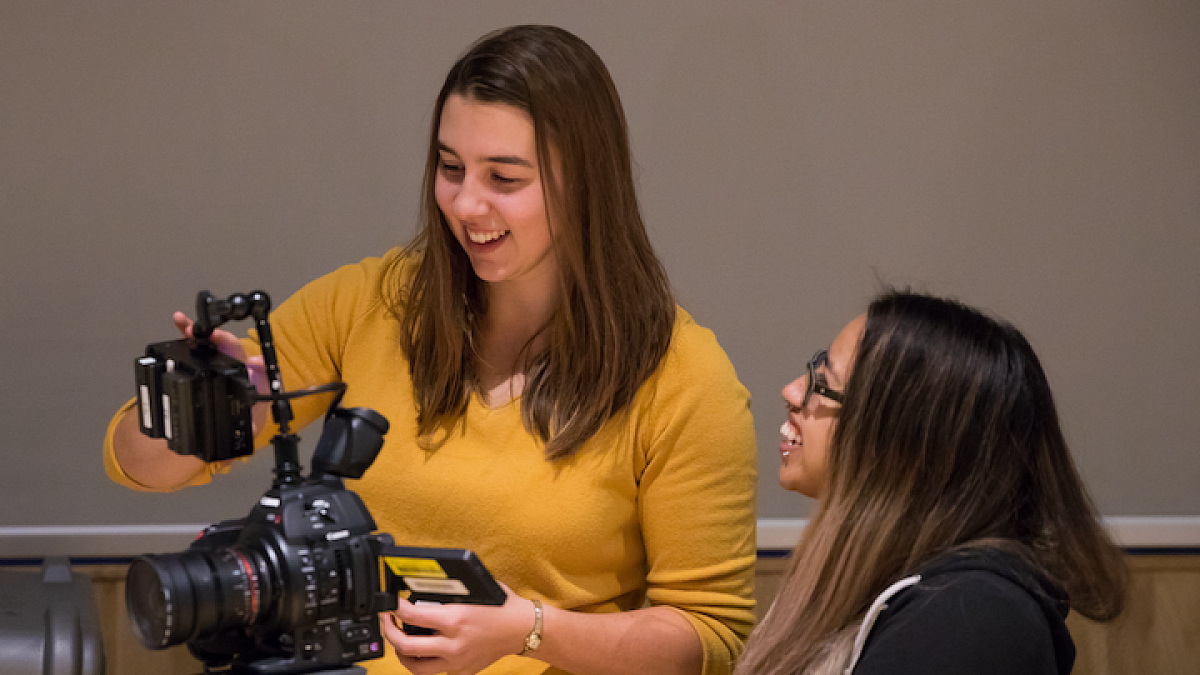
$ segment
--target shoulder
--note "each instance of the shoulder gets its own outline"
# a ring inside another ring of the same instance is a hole
[[[319,314],[331,312],[340,316],[346,313],[360,315],[373,309],[379,309],[387,304],[385,295],[388,289],[397,287],[393,279],[402,279],[410,274],[411,263],[403,259],[399,249],[393,249],[381,256],[368,257],[354,263],[343,265],[308,283],[287,300],[280,308],[286,312],[301,311],[307,314]]]
[[[882,614],[871,632],[855,673],[989,673],[1060,673],[1055,647],[1062,620],[1048,617],[1042,604],[1025,589],[1010,579],[990,571],[977,569],[949,572],[924,580],[896,596]]]
[[[669,417],[675,418],[689,410],[705,415],[717,410],[734,411],[748,410],[750,394],[740,381],[730,359],[712,331],[697,324],[690,314],[677,307],[675,323],[670,343],[658,369],[639,391],[640,404],[661,413],[667,408]]]
[[[354,263],[343,265],[307,284],[304,290],[310,292],[338,293],[344,291],[377,290],[385,277],[390,278],[397,275],[407,277],[413,264],[402,257],[401,249],[393,249],[381,256],[368,257]]]
[[[1032,624],[1046,624],[1041,605],[1023,588],[1009,579],[988,570],[961,570],[924,579],[895,601],[896,612],[907,611],[939,616],[944,614],[950,619],[986,625],[992,618],[1028,618]]]
[[[396,288],[389,279],[390,270],[402,266],[397,249],[382,256],[365,258],[355,263],[344,265],[306,284],[278,306],[272,314],[272,326],[278,343],[288,343],[294,353],[307,353],[320,345],[332,346],[339,352],[354,331],[362,331],[366,327],[382,327],[389,330],[391,313],[387,296],[390,288]]]
[[[682,457],[690,453],[704,453],[730,463],[732,456],[741,456],[749,466],[754,460],[754,429],[750,409],[750,393],[739,380],[732,363],[712,332],[696,323],[686,311],[677,308],[675,324],[670,344],[657,371],[640,388],[631,410],[638,419],[636,426],[648,460],[668,449],[673,456]],[[717,453],[711,452],[714,447],[722,449]]]
[[[737,377],[733,364],[719,342],[713,331],[698,324],[690,314],[681,307],[677,307],[675,322],[670,343],[660,368],[661,378],[673,381],[696,382],[737,382]]]

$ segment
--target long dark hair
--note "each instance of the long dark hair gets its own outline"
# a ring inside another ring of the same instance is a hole
[[[1014,326],[956,302],[912,292],[887,291],[871,302],[864,333],[856,351],[830,450],[828,488],[794,552],[788,574],[769,616],[749,640],[739,673],[800,672],[814,663],[823,641],[856,620],[886,586],[942,552],[969,546],[995,546],[1019,553],[1065,588],[1073,608],[1090,619],[1113,619],[1122,610],[1127,573],[1121,555],[1100,524],[1069,453],[1045,373],[1030,344]]]
[[[532,117],[547,211],[561,226],[552,230],[559,271],[559,307],[541,332],[547,346],[536,353],[523,352],[524,388],[521,405],[524,425],[544,441],[547,458],[570,456],[610,418],[622,411],[657,368],[669,343],[675,319],[675,304],[664,269],[654,254],[642,220],[634,187],[626,121],[617,91],[602,61],[588,45],[570,32],[552,26],[516,26],[485,35],[452,67],[436,100],[423,187],[422,230],[385,277],[385,290],[402,323],[402,346],[408,358],[418,407],[418,431],[425,440],[452,430],[466,412],[469,395],[479,387],[472,336],[477,335],[487,310],[482,284],[448,227],[435,199],[439,124],[446,99],[453,93],[476,101],[514,106]],[[404,260],[418,260],[410,278],[403,278]]]

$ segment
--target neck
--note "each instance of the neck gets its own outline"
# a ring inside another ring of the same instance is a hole
[[[523,374],[517,360],[523,349],[534,339],[529,349],[536,351],[544,346],[545,336],[534,338],[552,316],[558,300],[556,284],[518,284],[502,282],[486,285],[487,313],[483,320],[479,372],[483,391],[491,393],[486,397],[494,403],[518,396],[523,388]]]
[[[525,341],[544,326],[551,316],[557,303],[557,288],[549,284],[535,285],[530,284],[522,285],[502,282],[487,285],[485,291],[487,295],[487,314],[484,321],[486,335],[500,337],[504,336],[523,337]]]

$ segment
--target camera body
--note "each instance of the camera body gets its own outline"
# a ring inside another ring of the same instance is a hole
[[[300,392],[283,392],[268,321],[269,299],[261,291],[220,301],[204,290],[198,296],[194,339],[151,344],[136,365],[139,415],[145,435],[167,439],[171,450],[212,462],[248,455],[253,451],[251,408],[257,402],[270,401],[279,432],[272,440],[276,458],[275,480],[246,517],[209,525],[185,552],[140,556],[131,563],[126,580],[126,605],[135,629],[146,648],[159,649],[184,643],[209,668],[222,668],[221,672],[273,675],[342,670],[359,661],[383,656],[384,648],[377,613],[396,608],[396,596],[382,589],[381,548],[393,544],[390,535],[373,533],[377,526],[362,500],[344,485],[343,478],[360,478],[381,450],[389,422],[373,409],[339,407],[344,384],[327,385]],[[256,320],[272,394],[258,394],[241,362],[220,353],[208,338],[225,319],[251,317]],[[291,397],[338,391],[328,410],[309,476],[302,476],[297,458],[299,438],[288,430]]]
[[[376,613],[396,608],[395,596],[381,592],[379,557],[381,545],[392,543],[387,535],[372,534],[376,525],[358,496],[340,485],[340,479],[314,478],[265,493],[246,518],[213,524],[183,553],[141,556],[130,567],[126,597],[137,628],[147,646],[158,649],[186,641],[192,653],[211,667],[232,664],[235,672],[263,674],[297,673],[328,669],[383,655],[383,642]]]

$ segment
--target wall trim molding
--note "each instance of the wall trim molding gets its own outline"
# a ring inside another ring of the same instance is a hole
[[[176,552],[187,547],[209,523],[195,524],[42,526],[0,527],[0,558],[39,558],[52,555],[79,557],[121,557],[152,553]],[[1185,549],[1200,548],[1200,516],[1177,516],[1159,517],[1123,516],[1104,519],[1117,544],[1126,548],[1153,549]],[[758,550],[789,550],[794,547],[807,520],[767,518],[758,520]]]
[[[179,551],[187,547],[209,523],[196,524],[124,525],[34,526],[0,527],[0,558],[37,558],[53,555],[77,557],[123,557],[140,555],[144,553],[162,553]]]
[[[1166,549],[1189,548],[1200,548],[1200,516],[1165,516],[1161,517],[1120,516],[1102,518],[1116,543],[1123,548],[1161,548]],[[759,519],[758,524],[758,550],[789,550],[794,547],[807,520],[803,519]]]

